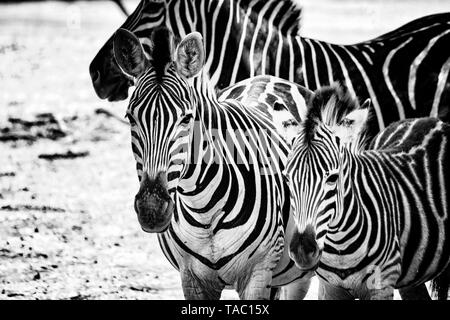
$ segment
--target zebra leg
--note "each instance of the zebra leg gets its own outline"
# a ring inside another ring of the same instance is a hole
[[[393,300],[394,296],[394,288],[392,287],[387,287],[379,289],[374,289],[370,290],[368,295],[366,296],[368,297],[364,297],[361,299],[377,300]]]
[[[270,299],[271,290],[272,272],[266,265],[262,266],[257,265],[249,276],[242,279],[238,281],[237,286],[237,291],[241,300],[266,300]]]
[[[440,275],[431,281],[431,286],[433,294],[436,296],[438,300],[447,300],[450,286],[450,265],[446,267],[446,268]]]
[[[281,292],[282,294],[282,287],[272,287],[270,290],[270,300],[280,300]]]
[[[334,286],[322,280],[319,280],[319,284],[318,297],[319,300],[354,300],[354,297],[345,289],[340,287]]]
[[[426,287],[425,283],[423,284],[415,287],[403,288],[399,289],[400,297],[401,295],[402,300],[431,300],[431,298]]]
[[[218,286],[220,285],[215,286],[211,284],[210,285],[206,285],[203,283],[189,271],[181,272],[181,278],[183,293],[186,300],[219,300],[220,298],[223,287]]]
[[[308,279],[299,279],[281,288],[281,298],[284,300],[303,300],[305,297],[310,287],[311,282],[311,278],[306,278]]]

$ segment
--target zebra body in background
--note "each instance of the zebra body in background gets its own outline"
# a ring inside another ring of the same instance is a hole
[[[290,209],[288,190],[282,176],[288,150],[272,123],[270,106],[257,102],[258,94],[253,97],[254,106],[246,106],[237,100],[229,99],[219,102],[207,84],[196,85],[188,84],[202,70],[205,54],[199,33],[188,34],[176,49],[175,62],[172,63],[170,33],[164,28],[155,30],[151,41],[153,48],[151,61],[146,58],[138,39],[131,33],[122,29],[117,32],[114,42],[114,52],[119,65],[127,74],[136,78],[136,86],[127,113],[132,129],[132,145],[141,186],[135,200],[135,207],[141,227],[145,232],[157,232],[164,254],[180,272],[184,294],[187,299],[219,299],[223,288],[234,287],[243,299],[268,299],[271,286],[282,286],[298,280],[301,288],[308,288],[310,273],[300,271],[289,258],[284,247],[285,238],[293,224],[288,222]],[[274,82],[270,78],[254,80],[253,86],[260,89]],[[302,92],[298,91],[296,100],[302,99]],[[273,106],[278,98],[273,95]]]
[[[375,137],[370,145],[366,147],[366,126],[369,110],[366,104],[361,107],[350,95],[339,87],[335,86],[318,90],[312,97],[306,119],[299,126],[299,134],[294,140],[288,160],[286,172],[297,229],[290,244],[290,255],[302,270],[315,270],[323,285],[319,294],[321,299],[392,299],[394,288],[424,288],[424,283],[440,275],[446,282],[442,283],[440,298],[446,298],[449,286],[450,238],[450,172],[444,167],[450,162],[450,125],[433,118],[409,119],[393,123]]]
[[[303,37],[298,34],[301,9],[291,0],[204,0],[200,1],[186,0],[169,0],[159,1],[143,0],[122,26],[139,37],[147,52],[151,54],[150,36],[154,28],[163,25],[169,28],[178,39],[195,30],[203,34],[208,54],[206,58],[205,69],[213,86],[222,89],[239,81],[257,75],[274,75],[297,83],[311,90],[337,82],[345,84],[351,94],[363,100],[370,97],[376,114],[371,125],[374,132],[399,119],[428,116],[438,117],[449,123],[450,87],[450,54],[447,49],[450,38],[450,13],[432,15],[418,19],[375,39],[352,45],[338,45]],[[132,81],[121,73],[114,59],[111,38],[101,49],[90,65],[90,74],[98,96],[112,100],[122,100],[126,98]]]
[[[270,32],[279,37],[280,43],[288,33],[297,34],[299,26],[300,10],[295,3],[290,0],[254,0],[237,0],[142,0],[121,27],[134,33],[140,40],[147,54],[151,55],[152,47],[150,39],[153,30],[161,26],[165,26],[172,31],[176,42],[189,33],[196,31],[203,35],[207,54],[204,69],[209,78],[209,84],[218,89],[223,89],[239,81],[254,75],[265,74],[259,72],[262,56],[262,52],[258,45],[265,41],[265,34],[259,34],[263,31]],[[134,84],[130,78],[123,74],[118,66],[113,53],[113,37],[111,37],[100,50],[91,63],[89,68],[94,87],[98,96],[102,99],[107,99],[111,101],[124,100],[128,95],[128,88]],[[270,61],[263,61],[264,64],[274,66],[272,59],[272,52],[266,45],[264,59],[270,56]],[[276,9],[270,13],[266,4],[275,5]],[[275,72],[267,72],[268,75],[276,75]],[[266,16],[260,15],[261,10],[265,12]]]

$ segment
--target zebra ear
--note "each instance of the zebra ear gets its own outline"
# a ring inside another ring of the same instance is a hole
[[[352,123],[352,129],[353,129],[355,133],[359,133],[363,131],[366,126],[369,116],[371,104],[371,100],[370,99],[366,99],[362,106],[358,109],[350,113],[346,116],[346,119],[350,120]]]
[[[144,53],[144,50],[138,38],[131,32],[127,30],[121,28],[115,32],[113,43],[113,50],[115,58],[117,63],[124,73],[130,76],[137,78],[144,73],[147,67],[148,63],[147,59]]]
[[[368,97],[360,108],[361,109],[367,109],[365,110],[369,111],[371,107],[371,99],[369,98]]]
[[[300,122],[298,122],[294,117],[290,117],[281,122],[281,126],[277,126],[277,130],[280,134],[282,137],[290,147],[292,146],[293,142],[298,135],[300,131]]]
[[[308,105],[313,97],[313,92],[303,87],[297,86],[290,88],[292,89],[291,93],[295,96],[295,104],[285,103],[276,103],[273,109],[273,115],[272,113],[273,122],[277,131],[284,140],[289,146],[292,146],[294,139],[297,137],[301,130],[302,123],[305,118],[308,111]]]
[[[201,34],[197,32],[192,32],[185,37],[179,44],[176,51],[175,61],[178,73],[188,79],[193,77],[199,74],[202,69],[205,62],[205,51]]]
[[[367,127],[367,123],[369,118],[370,112],[371,100],[367,99],[361,107],[349,113],[337,126],[334,131],[337,136],[346,144],[357,143],[362,137],[363,139],[363,134]]]
[[[292,143],[300,131],[300,123],[302,123],[287,110],[281,110],[274,113],[272,117],[275,128],[277,132],[289,146],[292,146]]]

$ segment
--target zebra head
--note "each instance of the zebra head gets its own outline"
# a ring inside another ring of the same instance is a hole
[[[128,98],[128,88],[133,85],[133,81],[127,75],[123,74],[114,57],[113,46],[114,36],[112,36],[99,51],[92,61],[89,67],[90,76],[95,90],[99,98],[111,101],[119,101]],[[167,1],[155,0],[142,0],[134,11],[127,19],[121,27],[134,33],[141,41],[147,55],[151,55],[151,43],[149,40],[149,36],[155,28],[165,25],[166,11]]]
[[[296,229],[290,244],[290,255],[300,269],[306,270],[315,269],[318,265],[324,245],[324,241],[328,232],[333,232],[333,219],[343,210],[343,193],[345,189],[342,184],[345,164],[343,155],[344,151],[357,152],[365,146],[365,131],[370,102],[366,101],[362,107],[341,87],[336,85],[315,91],[311,100],[305,121],[298,125],[298,135],[294,138],[291,151],[289,155],[285,174],[289,184]]]
[[[171,197],[187,157],[187,147],[193,122],[193,115],[197,101],[193,89],[188,82],[201,71],[204,61],[204,51],[201,34],[197,33],[189,34],[181,41],[176,50],[175,61],[172,61],[172,38],[170,32],[167,28],[159,28],[154,31],[151,39],[153,48],[152,58],[148,59],[145,55],[139,39],[132,33],[123,29],[118,30],[114,38],[114,54],[119,65],[125,74],[136,79],[136,88],[131,98],[127,111],[127,117],[131,125],[132,148],[137,164],[137,170],[140,181],[140,189],[135,198],[135,208],[142,229],[147,232],[162,232],[169,226],[173,211],[174,201]]]

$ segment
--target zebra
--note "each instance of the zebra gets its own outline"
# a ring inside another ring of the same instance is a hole
[[[318,89],[310,99],[306,119],[300,124],[298,116],[291,119],[297,123],[298,135],[293,139],[284,174],[289,184],[292,205],[297,229],[289,246],[290,256],[302,270],[315,270],[321,282],[319,293],[320,299],[393,299],[394,288],[413,288],[425,298],[429,298],[424,282],[438,277],[440,288],[440,298],[447,298],[450,276],[450,172],[444,168],[450,159],[450,125],[432,117],[408,119],[393,123],[380,133],[370,142],[367,138],[367,122],[371,112],[369,99],[361,105],[348,91],[337,85]]]
[[[407,118],[430,116],[437,117],[446,122],[450,121],[449,107],[450,103],[450,56],[447,46],[450,40],[450,13],[435,14],[417,19],[395,30],[374,39],[351,45],[339,45],[299,36],[302,9],[294,0],[142,0],[134,11],[121,27],[133,32],[141,41],[147,53],[151,54],[150,36],[153,29],[162,25],[168,27],[178,40],[194,30],[203,33],[208,54],[206,58],[205,69],[213,86],[221,90],[242,80],[258,75],[271,75],[295,82],[311,90],[339,82],[345,85],[353,96],[363,100],[371,98],[375,114],[370,124],[372,134],[394,121]],[[112,37],[101,49],[90,64],[90,74],[98,97],[112,101],[126,99],[132,80],[122,74],[115,61],[112,49]]]
[[[276,34],[281,38],[291,33],[295,35],[298,31],[301,10],[292,0],[259,0],[255,1],[243,0],[142,0],[120,28],[132,31],[141,41],[147,55],[151,55],[151,43],[150,38],[153,30],[158,27],[165,26],[169,28],[177,41],[189,33],[196,31],[203,35],[208,55],[206,59],[204,68],[209,77],[209,81],[214,88],[223,89],[241,80],[249,78],[251,74],[258,75],[263,73],[257,71],[253,72],[255,65],[255,56],[261,56],[261,50],[255,46],[263,40],[259,34],[262,27],[267,30],[276,27]],[[128,96],[128,88],[133,85],[131,79],[123,74],[115,61],[113,51],[113,37],[109,38],[92,61],[89,68],[95,91],[100,98],[114,101],[125,100]],[[276,10],[269,16],[267,4]],[[266,57],[271,56],[270,52],[266,52]],[[250,49],[249,40],[254,48]],[[262,63],[269,65],[269,60]]]
[[[140,182],[140,188],[135,198],[135,209],[141,228],[147,232],[158,233],[158,239],[166,257],[180,273],[183,292],[187,299],[219,299],[223,288],[234,287],[242,299],[266,299],[270,297],[270,288],[295,283],[303,295],[309,286],[310,272],[301,272],[289,258],[284,242],[289,240],[289,228],[293,229],[294,224],[289,222],[290,208],[288,188],[281,174],[289,150],[271,122],[271,107],[258,102],[259,95],[255,91],[286,82],[280,79],[277,84],[269,77],[253,79],[249,85],[245,105],[237,99],[218,100],[213,89],[201,76],[206,57],[201,35],[196,32],[188,34],[179,44],[172,59],[173,40],[167,28],[154,29],[151,41],[153,48],[151,59],[147,59],[137,36],[124,29],[119,29],[114,36],[113,47],[115,57],[122,71],[135,80],[136,87],[130,100],[126,114],[131,126],[132,149]],[[296,99],[270,94],[274,107],[284,101],[288,103],[306,96],[306,92],[296,91]],[[228,96],[240,96],[235,91]]]

